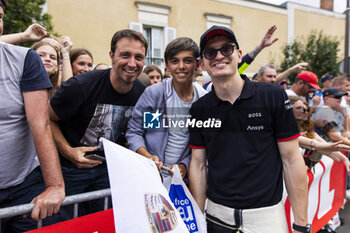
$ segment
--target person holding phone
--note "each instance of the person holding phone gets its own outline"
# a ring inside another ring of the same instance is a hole
[[[146,87],[137,79],[142,70],[147,49],[147,42],[142,34],[132,30],[127,29],[116,32],[112,37],[109,55],[111,60],[112,69],[96,70],[72,77],[61,86],[50,101],[49,112],[55,142],[59,151],[62,169],[65,182],[67,195],[71,195],[99,189],[110,188],[106,163],[95,159],[101,152],[99,145],[99,138],[103,137],[124,146],[126,141],[124,135],[133,107]],[[92,209],[88,210],[87,213],[95,211],[102,210],[104,205],[103,200],[98,200]],[[84,156],[89,153],[94,154],[89,158]]]

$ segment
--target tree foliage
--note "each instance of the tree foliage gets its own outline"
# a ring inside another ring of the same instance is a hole
[[[43,13],[43,7],[46,1],[47,0],[7,0],[7,8],[5,9],[4,22],[4,34],[8,34],[12,33],[23,32],[30,24],[37,23],[43,26],[51,33],[53,33],[53,25],[51,20],[52,16],[47,13]]]
[[[283,60],[279,67],[279,72],[283,72],[294,65],[301,62],[308,62],[309,64],[308,69],[316,74],[320,78],[325,74],[329,74],[334,76],[339,75],[338,62],[338,58],[337,54],[339,50],[340,41],[335,37],[330,36],[325,34],[321,31],[312,31],[308,37],[304,38],[299,38],[294,40],[291,44],[287,44],[281,48],[284,56]],[[290,83],[294,83],[297,73],[289,75],[288,80]]]

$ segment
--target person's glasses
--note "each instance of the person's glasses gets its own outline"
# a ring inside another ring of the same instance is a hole
[[[227,57],[232,55],[236,46],[231,44],[226,44],[221,47],[222,48],[216,49],[212,48],[206,49],[203,53],[204,57],[209,60],[214,60],[216,58],[218,50],[223,56]]]
[[[301,110],[305,113],[309,112],[309,110],[310,109],[306,108],[300,106],[295,108],[298,110]]]

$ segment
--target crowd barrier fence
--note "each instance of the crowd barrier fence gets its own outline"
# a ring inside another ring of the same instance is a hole
[[[66,197],[62,203],[62,206],[65,206],[74,204],[73,214],[73,218],[77,218],[78,216],[78,209],[79,203],[85,202],[88,201],[100,199],[104,198],[104,209],[105,211],[108,207],[108,199],[111,195],[111,193],[110,189],[101,189],[103,190],[98,190],[79,194],[68,196]],[[0,209],[0,233],[1,233],[1,219],[6,218],[8,218],[29,213],[30,213],[34,206],[34,203],[29,203],[27,204],[19,205]],[[42,226],[42,222],[40,219],[38,222],[37,228],[41,228]]]

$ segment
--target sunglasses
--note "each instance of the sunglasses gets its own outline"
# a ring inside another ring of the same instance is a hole
[[[216,49],[212,48],[206,49],[203,53],[204,57],[209,60],[214,60],[216,58],[218,50],[223,56],[227,57],[232,55],[236,46],[231,44],[226,44],[221,47],[222,48]]]
[[[298,110],[303,110],[304,113],[309,112],[309,110],[310,109],[306,108],[300,106],[295,108]]]

